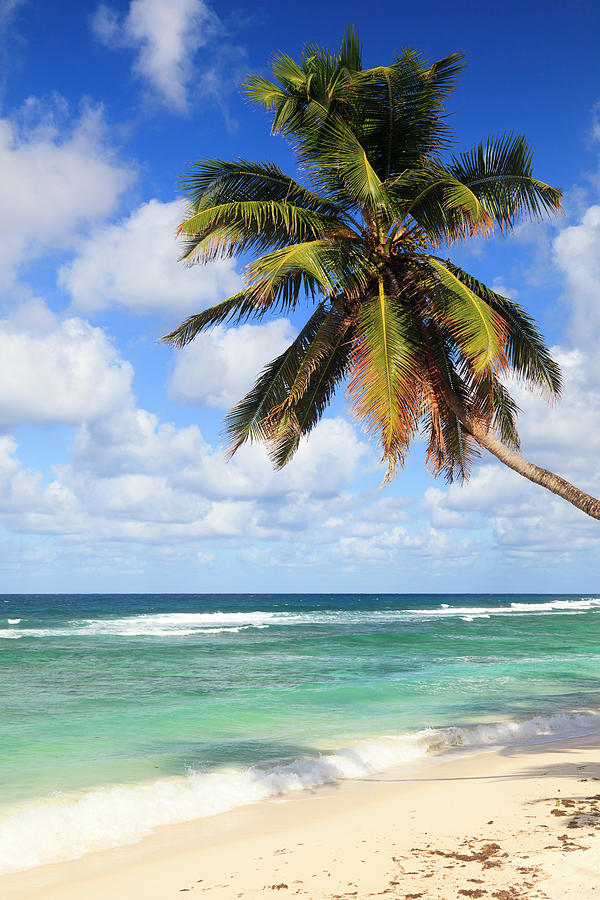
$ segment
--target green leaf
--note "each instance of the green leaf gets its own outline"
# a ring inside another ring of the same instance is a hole
[[[437,308],[437,316],[447,327],[454,341],[458,344],[476,373],[480,374],[496,365],[502,365],[503,359],[504,322],[498,313],[472,291],[448,268],[433,256],[428,256],[427,259],[444,289],[441,298],[442,302]]]
[[[431,164],[406,172],[386,185],[388,191],[401,209],[404,217],[410,216],[432,243],[450,242],[480,233],[489,233],[493,228],[493,223],[482,202],[470,188],[459,181],[440,164]]]
[[[309,292],[321,291],[325,296],[332,296],[339,290],[349,293],[359,291],[367,276],[369,262],[358,249],[349,244],[332,240],[315,240],[297,244],[265,254],[247,267],[248,293],[257,303],[271,303],[289,283],[290,279],[301,280]]]
[[[409,318],[395,300],[385,293],[384,282],[380,279],[377,294],[363,304],[359,313],[352,362],[352,380],[348,389],[356,416],[362,421],[367,432],[379,438],[383,448],[383,458],[389,467],[384,480],[391,480],[398,464],[402,463],[418,419],[418,397],[415,337]]]
[[[492,392],[492,400],[493,412],[491,424],[492,428],[506,445],[518,451],[520,447],[520,440],[516,424],[517,416],[520,410],[518,406],[504,386],[498,379],[494,378]]]
[[[262,76],[249,76],[244,83],[243,88],[251,101],[258,105],[263,105],[269,110],[275,109],[286,99],[286,95],[281,86]]]
[[[473,415],[472,402],[473,378],[469,386],[457,371],[456,365],[461,363],[460,359],[456,360],[453,352],[451,339],[444,327],[438,327],[430,322],[422,326],[427,339],[427,351],[423,365],[424,405],[423,428],[429,439],[426,462],[433,475],[443,474],[447,482],[451,483],[455,480],[464,481],[468,479],[473,461],[479,454],[479,447],[446,401],[446,395],[449,390],[469,413]],[[479,376],[476,387],[483,380]]]
[[[180,224],[179,234],[192,236],[184,243],[185,248],[182,258],[194,262],[206,262],[214,259],[236,255],[250,249],[260,252],[284,247],[291,242],[325,237],[342,239],[356,239],[357,235],[345,223],[342,218],[298,206],[290,201],[252,200],[248,201],[227,203],[202,209]]]
[[[450,171],[476,194],[494,221],[502,228],[513,228],[518,217],[531,218],[540,218],[546,213],[559,211],[562,194],[560,190],[534,178],[532,171],[533,152],[529,147],[524,137],[505,134],[488,140],[486,144],[481,143],[470,151],[453,158]]]
[[[340,119],[333,119],[319,124],[318,143],[318,155],[312,142],[307,143],[307,148],[300,153],[301,163],[311,171],[318,185],[327,188],[339,185],[356,205],[375,209],[380,205],[387,205],[389,199],[381,179],[370,162],[366,151],[350,127]]]
[[[518,304],[492,290],[457,266],[447,261],[445,265],[457,278],[501,316],[504,321],[507,339],[506,352],[509,362],[516,376],[532,387],[538,388],[555,397],[560,395],[562,387],[560,367],[553,359],[531,316]]]
[[[311,343],[299,368],[286,400],[271,417],[274,425],[273,437],[270,442],[270,456],[276,468],[280,468],[290,460],[298,448],[301,436],[308,434],[316,425],[329,404],[338,385],[348,374],[352,336],[352,329],[348,321],[333,307]]]
[[[362,68],[362,49],[360,40],[356,29],[354,25],[348,25],[343,39],[341,45],[339,55],[339,65],[343,66],[352,71],[360,71]]]
[[[230,411],[225,420],[224,434],[230,445],[230,454],[235,453],[246,440],[268,442],[272,439],[274,426],[269,417],[273,409],[284,403],[308,348],[327,314],[324,304],[320,304],[292,344],[279,356],[266,366],[251,391]]]
[[[230,161],[203,159],[190,164],[180,183],[180,191],[190,204],[190,215],[205,208],[221,204],[261,200],[266,201],[285,201],[317,212],[339,216],[343,213],[335,204],[304,187],[284,172],[275,163],[250,161],[240,158]]]

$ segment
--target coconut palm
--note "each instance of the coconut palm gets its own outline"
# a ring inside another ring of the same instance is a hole
[[[303,180],[295,180],[271,162],[201,160],[191,165],[181,186],[189,208],[180,228],[184,258],[190,265],[251,252],[256,256],[245,268],[245,285],[239,293],[189,318],[163,340],[181,348],[210,326],[294,310],[304,301],[315,308],[291,346],[265,367],[251,391],[230,412],[224,425],[232,454],[246,441],[264,442],[276,467],[285,465],[320,418],[338,387],[345,382],[354,415],[380,443],[388,481],[404,460],[412,439],[421,431],[427,439],[427,462],[433,474],[464,480],[482,447],[519,474],[559,495],[590,515],[600,519],[600,502],[558,476],[527,461],[518,453],[517,406],[501,379],[510,374],[551,399],[560,396],[561,374],[530,315],[521,307],[488,287],[445,257],[451,244],[472,236],[510,231],[520,218],[535,219],[560,208],[561,192],[533,177],[532,152],[524,137],[504,134],[457,155],[450,153],[451,137],[443,106],[464,64],[459,53],[427,65],[413,50],[406,50],[389,65],[363,70],[359,40],[350,27],[337,54],[320,47],[307,47],[299,62],[280,54],[273,63],[273,80],[251,76],[244,86],[249,98],[273,114],[272,131],[290,138],[297,153]]]

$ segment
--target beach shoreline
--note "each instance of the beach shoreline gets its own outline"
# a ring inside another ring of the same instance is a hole
[[[2,900],[99,900],[106,897],[169,900],[184,893],[220,899],[286,896],[318,898],[417,897],[447,900],[468,896],[486,898],[583,898],[600,896],[600,733],[508,747],[459,756],[446,754],[411,767],[342,782],[237,809],[213,817],[162,827],[142,841],[0,878]]]

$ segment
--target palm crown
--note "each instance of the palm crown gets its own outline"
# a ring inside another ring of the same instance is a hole
[[[389,479],[403,461],[412,438],[421,429],[428,441],[427,460],[432,472],[465,479],[478,445],[474,434],[493,431],[504,445],[518,450],[517,407],[500,378],[512,372],[530,386],[556,396],[560,390],[560,373],[530,316],[518,305],[485,285],[439,254],[447,247],[470,236],[510,230],[520,217],[537,217],[560,207],[561,192],[533,177],[532,153],[523,137],[504,134],[467,151],[454,156],[443,106],[462,68],[463,57],[456,53],[429,65],[408,49],[388,65],[363,70],[357,34],[349,27],[338,54],[319,47],[307,47],[299,63],[282,54],[273,63],[273,79],[250,77],[244,87],[250,99],[273,113],[273,131],[291,138],[298,155],[302,182],[268,162],[202,160],[190,166],[182,185],[190,210],[180,227],[185,259],[192,264],[253,251],[257,258],[246,266],[245,286],[239,293],[186,320],[164,340],[182,347],[208,326],[289,311],[306,299],[316,307],[292,344],[263,370],[253,388],[227,416],[225,430],[233,453],[246,439],[264,441],[276,466],[284,465],[320,418],[338,385],[345,381],[354,414],[380,442]]]

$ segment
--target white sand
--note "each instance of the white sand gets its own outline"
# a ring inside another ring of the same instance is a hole
[[[360,782],[350,782],[281,801],[267,802],[208,819],[162,829],[137,844],[0,878],[1,900],[171,900],[185,896],[215,898],[297,897],[354,900],[370,897],[460,900],[464,897],[504,900],[547,898],[600,898],[600,735],[436,761],[405,773],[388,773]]]

